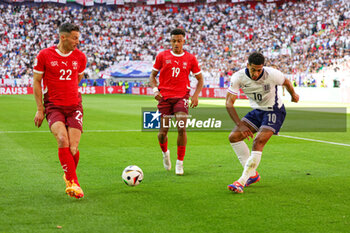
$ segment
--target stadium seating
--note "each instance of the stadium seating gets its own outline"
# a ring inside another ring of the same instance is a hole
[[[169,47],[169,31],[176,27],[183,27],[187,32],[187,40],[186,49],[196,54],[204,73],[205,85],[212,87],[218,86],[220,77],[224,77],[226,85],[230,74],[244,66],[249,53],[256,50],[262,51],[268,58],[267,64],[276,66],[286,74],[314,73],[350,57],[350,25],[349,0],[328,0],[314,1],[308,0],[295,3],[288,2],[278,7],[274,4],[257,4],[253,7],[246,4],[221,3],[213,4],[195,4],[178,8],[178,14],[166,7],[154,8],[147,6],[138,6],[132,9],[124,7],[113,8],[98,6],[86,8],[69,5],[47,5],[29,4],[19,5],[0,3],[1,20],[3,27],[0,27],[0,78],[20,78],[27,80],[32,77],[32,63],[39,50],[58,43],[57,26],[64,21],[74,22],[80,26],[82,35],[80,49],[88,55],[87,75],[91,78],[98,78],[99,73],[116,62],[127,60],[153,60],[158,52]],[[25,85],[30,85],[30,81],[25,81]]]

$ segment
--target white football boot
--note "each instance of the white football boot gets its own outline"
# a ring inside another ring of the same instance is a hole
[[[170,152],[168,149],[166,152],[162,152],[163,156],[163,165],[165,169],[169,171],[171,168],[170,153]]]
[[[184,174],[183,165],[183,161],[177,160],[176,163],[176,167],[175,171],[176,175],[182,175]]]

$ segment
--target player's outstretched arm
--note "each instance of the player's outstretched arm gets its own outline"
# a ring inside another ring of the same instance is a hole
[[[231,118],[236,124],[238,128],[237,130],[241,132],[244,138],[247,138],[249,141],[249,139],[254,137],[254,135],[252,131],[241,121],[234,107],[234,104],[237,98],[237,95],[232,94],[228,92],[226,96],[226,107],[227,111]]]
[[[199,94],[203,87],[204,82],[203,79],[202,73],[199,74],[194,77],[198,80],[197,84],[196,89],[192,97],[191,98],[191,102],[190,107],[194,108],[194,107],[198,106],[198,101],[199,103],[198,98]]]
[[[42,98],[42,89],[41,82],[43,74],[34,73],[33,80],[33,85],[34,97],[36,102],[37,108],[37,112],[36,112],[34,120],[35,126],[40,127],[43,121],[44,117],[45,116],[43,103]]]
[[[285,88],[286,86],[287,91],[288,91],[292,98],[291,100],[292,102],[296,102],[296,104],[299,100],[299,96],[295,91],[293,86],[291,82],[286,78],[283,84],[282,84]]]
[[[158,73],[158,71],[152,70],[150,76],[149,81],[150,85],[153,89],[154,97],[157,101],[160,101],[162,97],[162,96],[158,89],[158,85],[157,82],[156,77]]]
[[[237,98],[237,95],[232,94],[228,92],[227,91],[226,100],[226,107],[227,111],[231,118],[236,124],[236,125],[240,124],[241,121],[234,107],[234,104]]]

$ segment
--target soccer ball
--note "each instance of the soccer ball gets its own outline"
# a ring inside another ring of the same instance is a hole
[[[134,165],[129,165],[131,166],[126,167],[123,172],[122,174],[122,178],[125,183],[129,186],[136,186],[140,184],[140,183],[143,179],[143,171],[138,166]]]

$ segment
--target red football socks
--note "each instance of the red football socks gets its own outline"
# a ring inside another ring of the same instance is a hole
[[[186,146],[178,146],[177,149],[177,155],[178,155],[177,159],[181,161],[185,160],[184,159],[186,148]]]
[[[75,164],[75,168],[77,168],[79,160],[80,155],[79,150],[78,150],[75,155],[73,155],[74,160]]]
[[[71,153],[69,148],[68,147],[66,148],[60,148],[58,149],[58,153],[59,159],[66,176],[66,179],[70,181],[73,180],[78,184],[78,181],[76,173],[75,162],[73,157]]]
[[[166,152],[168,149],[168,141],[164,142],[166,143],[161,143],[159,142],[162,152]]]

